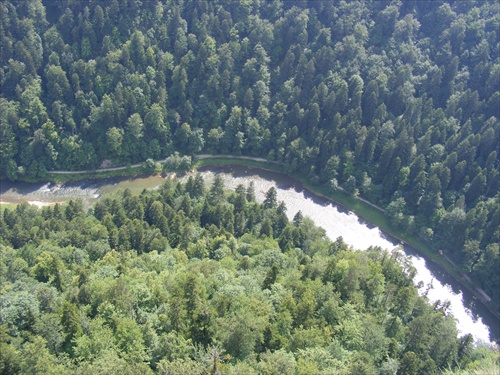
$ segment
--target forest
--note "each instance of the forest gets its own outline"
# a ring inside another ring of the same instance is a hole
[[[496,312],[500,310],[500,185],[499,181],[500,109],[500,5],[494,1],[451,1],[115,0],[6,0],[0,2],[0,178],[25,181],[44,180],[48,171],[94,169],[106,162],[121,166],[178,155],[190,157],[199,153],[256,156],[284,164],[286,170],[333,191],[339,187],[384,208],[392,226],[419,237],[448,258],[490,296]],[[2,349],[9,350],[1,365],[30,374],[39,366],[90,373],[100,366],[117,366],[116,373],[137,373],[140,369],[172,373],[186,365],[194,375],[200,358],[212,355],[212,370],[225,365],[235,373],[280,373],[273,367],[281,364],[305,373],[340,371],[360,373],[397,367],[401,374],[462,367],[475,361],[468,357],[468,341],[451,340],[453,327],[442,306],[429,307],[412,292],[400,302],[396,291],[412,284],[384,269],[396,262],[375,252],[345,252],[342,244],[328,245],[307,222],[285,223],[284,207],[247,207],[239,192],[220,203],[192,186],[177,189],[164,188],[162,198],[147,194],[101,202],[88,212],[77,201],[39,211],[24,205],[1,214],[2,272]],[[274,248],[280,264],[261,255]],[[450,338],[445,345],[431,334],[438,331]],[[245,332],[248,338],[235,340],[237,332]],[[368,286],[374,276],[381,287]],[[299,233],[302,224],[313,233]],[[368,343],[367,336],[384,342]],[[252,298],[252,310],[244,310]]]
[[[0,2],[0,139],[0,175],[11,180],[43,179],[48,171],[98,168],[105,160],[120,165],[163,159],[176,152],[189,157],[201,152],[262,157],[285,164],[287,170],[333,191],[340,186],[385,208],[392,225],[420,238],[445,255],[489,295],[498,312],[500,280],[499,125],[500,114],[499,3],[492,1],[204,1],[161,1],[111,0],[107,1],[43,0],[15,1],[9,0]]]
[[[486,346],[476,346],[470,334],[459,337],[453,316],[448,314],[446,302],[430,303],[411,281],[415,271],[403,253],[374,248],[359,252],[350,248],[339,238],[333,242],[300,211],[289,221],[285,205],[277,201],[275,187],[269,189],[262,204],[256,203],[253,185],[240,185],[233,191],[226,191],[220,175],[208,187],[199,174],[183,183],[170,179],[159,189],[134,195],[127,189],[105,197],[86,210],[81,199],[39,208],[25,203],[3,210],[0,221],[0,374],[163,374],[167,375],[238,374],[357,375],[478,374],[495,373],[499,354]]]

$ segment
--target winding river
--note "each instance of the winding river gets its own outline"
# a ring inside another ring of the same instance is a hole
[[[372,245],[391,250],[398,246],[399,241],[382,232],[380,229],[365,222],[353,213],[323,198],[317,196],[303,188],[300,182],[288,176],[275,172],[266,171],[261,169],[233,165],[219,167],[215,166],[203,167],[199,171],[203,176],[206,183],[210,183],[216,173],[221,175],[227,188],[234,188],[240,184],[247,186],[253,181],[257,200],[264,201],[264,193],[273,186],[277,189],[277,200],[285,202],[290,220],[300,210],[305,216],[309,216],[317,225],[325,229],[327,237],[334,240],[341,236],[346,243],[357,249],[365,249]],[[477,342],[491,343],[500,339],[499,322],[491,313],[457,282],[437,265],[422,258],[415,250],[407,245],[400,248],[408,255],[417,271],[415,283],[422,283],[421,293],[426,292],[431,303],[439,300],[450,302],[449,312],[454,315],[460,335],[471,333]],[[27,202],[41,206],[74,198],[81,198],[90,205],[101,196],[118,190],[127,188],[135,192],[159,187],[166,180],[158,176],[128,179],[119,178],[96,180],[88,180],[60,185],[50,184],[34,184],[2,182],[0,190],[0,203],[14,203]],[[189,174],[179,177],[185,180]]]

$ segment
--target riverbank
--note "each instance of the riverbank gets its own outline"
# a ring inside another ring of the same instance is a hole
[[[231,164],[237,164],[254,167],[290,175],[300,182],[305,188],[316,195],[339,204],[352,211],[369,223],[380,228],[384,233],[413,248],[425,258],[440,266],[442,268],[475,296],[498,319],[500,319],[500,315],[491,304],[491,300],[468,276],[463,273],[451,262],[446,257],[439,254],[439,249],[434,249],[417,236],[409,234],[392,226],[385,214],[385,210],[361,197],[353,197],[346,193],[340,188],[332,192],[328,191],[322,186],[307,181],[297,174],[289,174],[284,171],[283,165],[275,162],[260,161],[215,155],[210,158],[206,157],[197,161],[195,167],[205,165],[211,165],[218,164],[222,165]]]
[[[299,175],[286,173],[282,165],[276,162],[260,161],[214,155],[214,157],[199,159],[195,162],[195,168],[207,165],[223,165],[238,164],[277,172],[291,176],[301,183],[308,190],[318,196],[333,202],[339,204],[352,211],[368,223],[379,228],[387,235],[394,238],[403,244],[409,246],[422,255],[425,259],[437,264],[469,291],[498,319],[500,319],[500,313],[492,306],[490,297],[465,274],[458,269],[455,265],[444,256],[439,253],[439,249],[434,249],[417,236],[409,234],[392,226],[385,214],[385,210],[361,197],[353,197],[343,191],[342,187],[332,192],[328,191],[322,186],[309,182]]]
[[[384,233],[413,248],[425,258],[438,265],[474,295],[496,318],[500,320],[500,314],[495,310],[487,296],[478,286],[442,255],[440,255],[438,249],[434,249],[417,236],[411,235],[391,226],[382,208],[360,197],[353,197],[346,193],[340,188],[332,192],[327,190],[322,186],[313,183],[296,174],[291,174],[286,172],[283,164],[256,157],[201,154],[195,157],[192,167],[193,171],[203,166],[236,164],[276,172],[293,177],[302,184],[302,186],[314,194],[338,204],[355,213],[368,223],[381,229]],[[63,182],[126,176],[135,177],[154,174],[158,172],[147,172],[142,163],[120,167],[108,168],[91,171],[50,171],[46,179],[37,179],[37,182],[44,181],[61,184]],[[158,160],[158,164],[165,160]]]

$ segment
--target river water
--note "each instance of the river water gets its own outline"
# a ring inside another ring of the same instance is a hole
[[[240,184],[246,186],[254,182],[256,199],[262,202],[266,191],[273,186],[277,189],[277,200],[285,202],[287,209],[287,214],[290,219],[300,210],[304,216],[309,216],[317,226],[322,227],[330,239],[334,240],[341,236],[345,242],[354,248],[363,250],[371,246],[379,246],[390,251],[398,246],[408,255],[417,271],[415,283],[424,283],[419,292],[426,292],[430,301],[450,301],[449,311],[455,317],[460,335],[471,333],[476,341],[490,343],[500,339],[499,321],[461,285],[434,263],[428,262],[409,246],[400,246],[397,240],[384,233],[378,228],[365,222],[352,212],[324,198],[319,197],[304,189],[298,181],[286,175],[254,168],[233,165],[234,166],[206,167],[199,169],[206,183],[210,183],[216,173],[220,174],[227,188],[233,189]],[[134,192],[139,192],[145,189],[153,189],[161,186],[166,179],[157,176],[143,178],[90,180],[60,185],[52,184],[33,184],[1,182],[0,193],[0,203],[14,203],[27,202],[41,206],[76,198],[81,198],[89,205],[103,195],[127,188]],[[185,179],[190,175],[183,175],[178,178]]]

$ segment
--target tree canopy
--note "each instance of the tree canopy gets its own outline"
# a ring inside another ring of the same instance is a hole
[[[171,158],[166,169],[188,169],[192,156],[199,152],[265,157],[284,164],[287,171],[333,190],[343,186],[350,195],[360,195],[387,210],[388,217],[395,226],[428,242],[434,249],[447,255],[490,296],[499,310],[500,266],[500,205],[499,198],[500,91],[499,10],[494,1],[192,1],[80,1],[8,0],[0,2],[0,177],[13,180],[43,178],[49,170],[94,169],[107,159],[121,165]],[[258,229],[270,237],[276,232],[270,217]],[[231,221],[228,211],[220,207],[217,225]],[[170,244],[187,243],[188,232]],[[123,222],[125,214],[117,213],[115,224]],[[408,370],[412,368],[413,356],[407,355]],[[146,239],[136,240],[143,250]]]
[[[216,178],[208,189],[199,175],[182,183],[170,180],[160,189],[133,195],[127,190],[103,198],[87,210],[79,200],[40,208],[21,203],[14,209],[3,208],[0,218],[0,278],[0,372],[7,374],[45,373],[78,374],[112,373],[205,374],[227,373],[266,374],[350,374],[354,373],[397,374],[438,373],[442,370],[489,369],[496,354],[482,346],[475,348],[470,334],[459,338],[453,317],[442,303],[431,305],[425,296],[420,296],[412,280],[414,271],[402,253],[373,248],[363,251],[352,250],[340,239],[330,242],[322,229],[314,227],[310,219],[299,214],[291,222],[283,215],[284,205],[259,204],[247,198],[247,189],[243,186],[227,192]],[[214,199],[213,191],[221,193]]]

